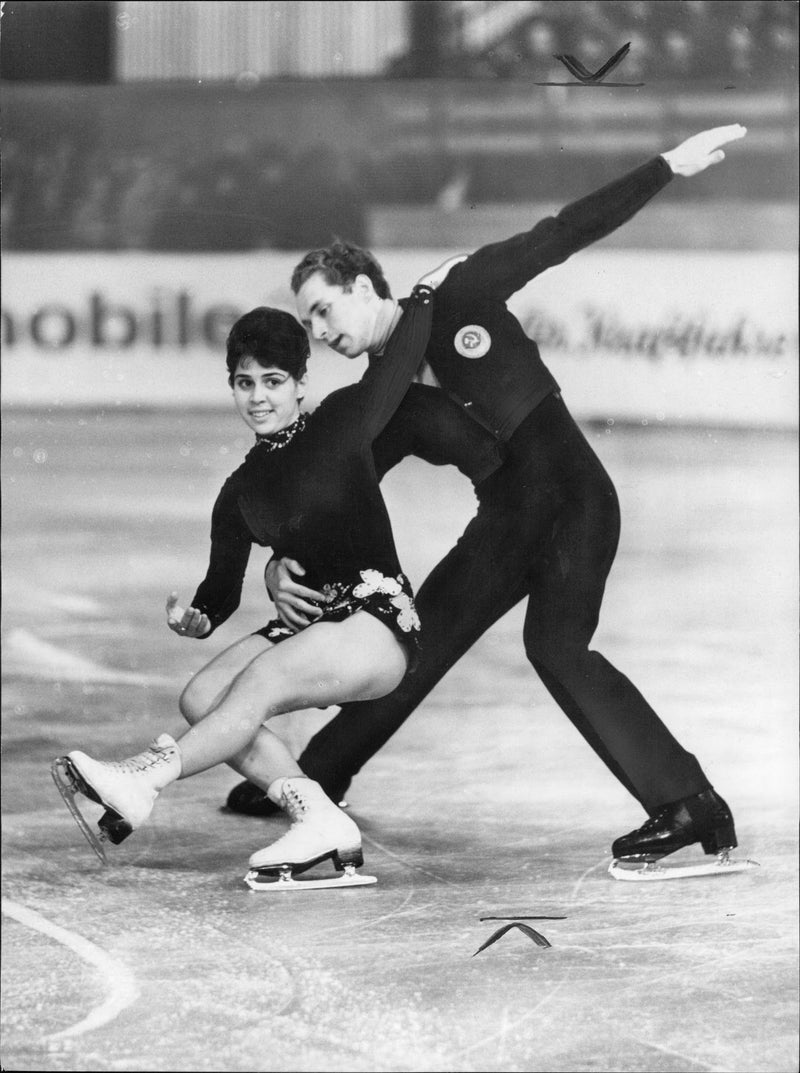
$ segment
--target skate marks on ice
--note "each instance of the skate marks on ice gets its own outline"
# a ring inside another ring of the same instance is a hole
[[[545,1007],[556,1002],[560,992],[570,984],[577,973],[577,968],[568,971],[548,989],[546,993],[522,1015],[510,1021],[508,1007],[504,1007],[500,1030],[491,1037],[461,1050],[458,1056],[463,1057],[477,1050],[496,1045],[500,1054],[505,1051],[507,1039],[517,1033],[522,1026],[541,1014]],[[593,864],[583,872],[573,886],[567,899],[567,908],[571,912],[575,909],[586,879],[604,864],[602,860]],[[498,915],[494,919],[507,919],[513,916],[515,921],[522,919],[568,920],[568,914],[558,915],[536,916],[523,913],[504,913]],[[567,949],[578,951],[585,950],[590,948],[559,943]],[[490,915],[479,917],[481,922],[493,919]],[[490,943],[483,944],[476,953],[481,953]],[[495,934],[498,938],[506,929],[500,929]],[[552,949],[552,944],[546,939],[547,947]]]
[[[393,851],[372,836],[366,834],[362,825],[361,832],[363,842],[367,843],[389,858],[400,864],[405,868],[417,872],[442,884],[458,888],[458,884],[411,861],[407,858]]]
[[[499,944],[471,963],[485,968],[487,985],[513,987],[512,973],[521,997],[527,991],[533,1001],[522,1010],[520,1000],[507,1001],[497,1013],[497,1029],[452,1052],[450,1069],[483,1053],[486,1064],[474,1068],[506,1069],[502,1062],[521,1053],[556,1056],[555,1064],[525,1067],[540,1069],[694,1070],[727,1073],[736,1068],[765,1069],[776,1066],[732,1065],[727,1044],[705,1021],[699,1030],[697,1016],[677,1017],[672,1025],[662,1022],[664,1009],[677,1015],[676,998],[691,980],[693,994],[706,994],[730,973],[730,1003],[740,1002],[747,982],[742,971],[742,959],[748,957],[748,941],[742,940],[734,950],[721,952],[710,943],[642,941],[632,945],[628,938],[616,943],[602,920],[576,922],[546,953],[529,944]],[[604,932],[602,949],[591,941],[580,942],[581,928]],[[574,1048],[586,1064],[563,1064],[563,1060]],[[624,968],[632,954],[636,957],[634,972]],[[596,1039],[597,1050],[587,1041]]]
[[[38,913],[7,898],[2,898],[2,909],[3,914],[67,947],[98,971],[108,990],[108,997],[99,1005],[95,1007],[81,1021],[45,1037],[45,1043],[52,1044],[75,1038],[97,1029],[113,1020],[124,1010],[133,1004],[139,996],[139,989],[133,974],[124,963],[114,958],[100,947],[76,933],[53,923]]]
[[[348,1069],[473,1070],[588,1068],[558,1061],[560,1053],[579,1058],[599,1046],[597,1069],[734,1070],[708,1041],[695,1048],[690,1014],[690,1032],[654,1029],[656,1002],[642,1010],[641,997],[651,989],[678,994],[692,979],[692,996],[725,985],[736,1002],[750,941],[733,921],[723,937],[737,942],[730,958],[715,943],[712,923],[729,907],[752,928],[753,914],[729,897],[732,884],[649,885],[645,890],[611,882],[603,873],[608,857],[591,866],[575,904],[570,905],[561,870],[528,877],[519,869],[497,886],[482,872],[462,883],[413,883],[421,877],[403,862],[392,864],[376,850],[369,861],[382,880],[374,894],[294,899],[252,899],[233,876],[222,900],[217,889],[231,863],[219,864],[198,892],[196,879],[176,874],[177,889],[163,893],[164,875],[148,872],[141,888],[120,872],[117,890],[137,899],[147,931],[137,940],[137,950],[158,952],[158,965],[183,957],[189,940],[195,965],[201,947],[211,964],[238,962],[235,974],[211,978],[215,989],[207,997],[212,1022],[231,1026],[223,1067],[233,1070],[260,1068],[258,1055],[277,1053],[271,1068]],[[162,989],[173,977],[162,968],[150,980],[150,962],[131,952],[143,972],[138,1028],[129,1015],[114,1028],[115,1041],[84,1039],[82,1047],[123,1045],[139,1064],[128,1068],[188,1068],[177,1047],[197,1056],[198,1040],[170,1040]],[[477,915],[570,914],[544,930],[554,947],[544,952],[516,933],[471,961],[470,956],[489,929]],[[254,985],[263,987],[267,964],[270,978],[280,973],[280,984],[261,1010],[245,1015]],[[437,867],[448,877],[459,874],[455,854]],[[612,1037],[628,1063],[618,1066],[607,1046]],[[171,929],[164,938],[164,920],[154,908],[169,906]],[[633,1008],[643,1012],[634,1027],[623,1013]],[[757,884],[740,876],[753,899]],[[691,891],[691,905],[682,911],[681,903]],[[673,919],[666,937],[662,924]],[[763,966],[765,946],[757,948]],[[197,914],[198,893],[204,909]]]
[[[738,1068],[776,1069],[773,1065],[739,1067],[725,1056],[725,1040],[715,1037],[715,1031],[706,1025],[701,1033],[682,1031],[680,1023],[673,1025],[670,1032],[662,1030],[655,1040],[644,1023],[640,1031],[616,1018],[608,1020],[603,1009],[597,1008],[597,1032],[607,1029],[615,1034],[620,1052],[650,1054],[652,1065],[640,1065],[640,1069],[657,1069],[658,1055],[679,1061],[680,1067],[670,1066],[665,1068],[706,1070],[712,1073],[727,1073]],[[665,994],[678,991],[687,984],[687,972],[685,966],[664,970],[656,959],[652,966],[628,980],[620,979],[614,983],[617,1007],[627,1005],[631,1011],[639,1007],[643,990],[651,987]],[[743,941],[736,949],[723,953],[708,943],[708,964],[696,963],[692,971],[694,988],[701,993],[716,986],[727,970],[731,978],[747,956],[748,943]],[[647,960],[649,954],[658,954],[658,943],[639,945],[640,956]],[[731,1003],[741,1000],[741,992],[732,982],[729,993]],[[683,949],[687,957],[699,949],[688,942]],[[617,947],[620,954],[630,953],[631,945],[625,942]],[[674,1039],[673,1046],[669,1041],[670,1033]],[[610,944],[609,953],[616,948]]]
[[[555,923],[546,931],[553,944],[546,954],[524,941],[498,944],[471,963],[482,968],[487,985],[508,987],[514,978],[521,994],[534,981],[533,1002],[521,1012],[516,1002],[505,1002],[498,1014],[498,1030],[454,1051],[453,1060],[467,1060],[484,1053],[488,1068],[503,1068],[500,1056],[519,1051],[523,1039],[542,1054],[551,1050],[562,1057],[584,1039],[611,1039],[629,1064],[616,1065],[604,1043],[594,1057],[598,1068],[637,1069],[731,1070],[728,1043],[706,1027],[698,1032],[694,1015],[663,1019],[665,1010],[692,1006],[692,998],[680,999],[689,983],[692,994],[707,995],[727,980],[731,1004],[745,1001],[751,984],[747,961],[753,940],[742,934],[737,920],[760,896],[752,874],[731,884],[652,884],[645,892],[629,885],[611,882],[605,874],[610,859],[606,855],[589,866],[575,881],[564,903],[557,908],[525,901],[525,895],[494,915],[520,921],[529,914],[564,912],[565,924]],[[540,1068],[586,1068],[557,1064]],[[639,1010],[634,1022],[624,1011]],[[606,994],[609,1001],[597,1003],[598,994]]]
[[[16,628],[10,632],[4,644],[5,673],[38,679],[141,686],[175,686],[177,680],[165,676],[135,673],[107,667],[43,640],[25,628]]]

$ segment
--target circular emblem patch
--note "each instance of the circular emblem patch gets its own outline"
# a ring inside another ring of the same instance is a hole
[[[454,344],[456,351],[465,358],[477,359],[486,355],[491,347],[491,337],[486,329],[478,325],[468,325],[459,330],[456,334]]]

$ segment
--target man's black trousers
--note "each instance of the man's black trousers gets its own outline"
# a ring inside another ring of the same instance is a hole
[[[379,750],[444,675],[495,622],[522,599],[528,599],[523,635],[527,657],[552,697],[621,783],[652,813],[661,805],[705,790],[710,785],[695,757],[683,749],[634,685],[603,656],[589,647],[597,625],[606,581],[617,549],[620,523],[618,500],[613,484],[559,396],[553,395],[538,405],[509,440],[507,462],[479,488],[479,510],[452,551],[438,564],[417,592],[416,600],[423,627],[423,650],[419,666],[391,694],[378,700],[350,703],[311,739],[298,761],[306,774],[329,787],[345,783]]]

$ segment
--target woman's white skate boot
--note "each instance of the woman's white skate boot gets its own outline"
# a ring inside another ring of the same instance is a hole
[[[330,800],[317,782],[304,777],[284,777],[270,784],[268,795],[292,820],[290,830],[274,843],[254,853],[249,860],[250,870],[244,880],[253,890],[317,889],[334,886],[355,886],[377,883],[376,877],[356,875],[355,869],[363,865],[360,831],[354,821],[347,816]],[[294,881],[294,876],[329,858],[344,876],[328,879]],[[270,881],[264,877],[278,877]]]
[[[161,734],[144,752],[121,761],[98,761],[79,751],[74,751],[53,761],[51,769],[56,784],[77,823],[101,860],[106,861],[102,843],[106,839],[117,845],[148,819],[159,792],[178,778],[181,772],[180,748],[169,734]],[[95,835],[73,800],[78,792],[106,808],[98,823],[100,835]]]

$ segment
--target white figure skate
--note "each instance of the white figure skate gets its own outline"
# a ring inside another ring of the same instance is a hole
[[[120,843],[147,820],[160,790],[177,778],[181,770],[180,751],[174,739],[163,733],[144,752],[122,761],[97,761],[80,751],[74,751],[53,761],[51,771],[55,784],[80,829],[101,861],[107,863],[103,842]],[[74,800],[78,793],[103,806],[105,811],[98,822],[99,836],[93,831]]]
[[[361,838],[357,825],[328,798],[319,784],[305,777],[277,779],[269,788],[269,795],[293,820],[289,831],[274,843],[253,854],[249,859],[250,870],[245,877],[245,883],[254,891],[294,891],[377,884],[377,877],[356,874],[356,869],[363,865]],[[327,879],[309,879],[297,880],[293,877],[321,862],[330,859],[343,876]]]

